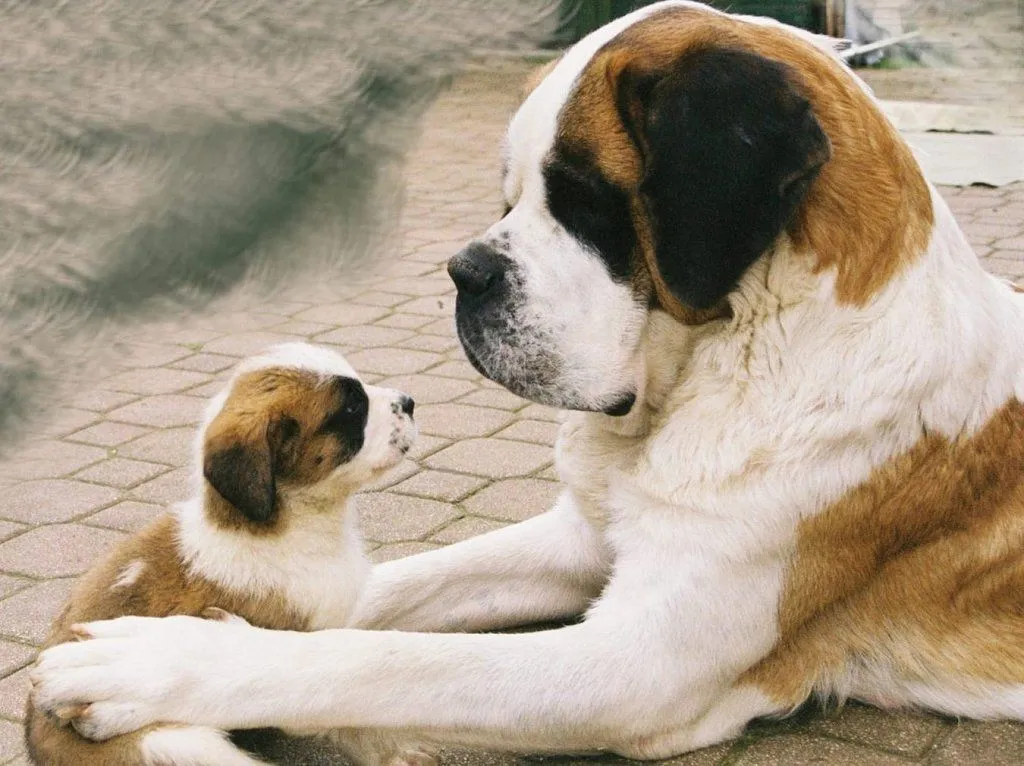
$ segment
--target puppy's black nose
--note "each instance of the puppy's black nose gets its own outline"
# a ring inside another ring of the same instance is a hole
[[[415,404],[413,399],[407,395],[403,395],[400,400],[400,406],[402,411],[407,415],[411,417],[413,416],[414,408]]]
[[[477,242],[469,245],[450,259],[447,268],[449,274],[460,293],[475,296],[481,296],[501,281],[511,263],[509,259],[487,244]]]

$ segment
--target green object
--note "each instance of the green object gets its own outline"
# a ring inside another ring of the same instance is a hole
[[[641,0],[562,0],[562,15],[564,22],[562,41],[568,43],[577,41],[591,31],[635,9],[652,3]],[[768,16],[788,24],[808,29],[814,28],[815,20],[812,9],[815,0],[705,0],[709,4],[734,13]]]

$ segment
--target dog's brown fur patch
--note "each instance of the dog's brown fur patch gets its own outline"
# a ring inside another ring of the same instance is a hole
[[[320,429],[323,423],[345,403],[342,388],[312,372],[293,368],[266,368],[241,375],[235,382],[223,408],[205,431],[204,460],[208,465],[220,455],[229,463],[222,469],[231,473],[232,481],[247,483],[251,486],[235,487],[242,496],[268,493],[276,504],[277,484],[297,486],[313,484],[325,478],[345,456],[346,447],[335,434]],[[209,519],[222,529],[240,529],[260,535],[283,533],[288,518],[275,513],[266,520],[255,523],[230,502],[207,480],[204,489],[204,506]],[[292,432],[286,439],[281,430],[289,426]]]
[[[177,543],[178,522],[172,515],[164,515],[124,543],[77,582],[69,602],[58,618],[42,649],[76,639],[71,625],[132,615],[160,617],[174,615],[200,616],[206,608],[217,607],[244,618],[254,625],[272,629],[308,630],[307,618],[290,608],[282,594],[271,592],[244,594],[232,593],[192,572],[182,563]],[[154,727],[102,742],[93,742],[78,735],[69,724],[62,725],[37,711],[30,697],[26,711],[26,741],[34,762],[52,766],[139,766],[140,740]],[[128,567],[141,567],[132,582],[118,585],[119,580]]]
[[[704,48],[727,47],[745,50],[787,64],[795,72],[831,145],[832,153],[787,232],[796,247],[814,255],[817,270],[836,269],[836,294],[840,302],[862,306],[928,247],[934,218],[929,189],[912,154],[894,128],[842,64],[814,46],[782,30],[692,8],[674,8],[657,12],[629,27],[598,52],[580,76],[575,90],[562,111],[559,124],[559,140],[591,155],[607,180],[635,194],[642,174],[642,149],[631,140],[619,115],[616,98],[619,77],[626,68],[643,73],[667,72],[680,56]],[[684,321],[704,321],[708,316],[681,305],[660,280],[649,247],[639,254],[640,263],[651,273],[651,283],[662,306]]]
[[[756,684],[783,705],[802,703],[819,679],[838,674],[851,662],[884,662],[897,677],[916,682],[941,677],[1024,684],[1024,405],[1013,399],[975,435],[952,441],[936,434],[925,436],[913,449],[876,471],[870,479],[828,510],[801,523],[795,555],[788,572],[779,615],[780,640],[772,653],[746,673],[741,682]]]

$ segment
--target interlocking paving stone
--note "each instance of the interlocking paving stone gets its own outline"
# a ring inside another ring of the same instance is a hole
[[[532,479],[511,479],[495,482],[463,502],[463,506],[470,513],[511,522],[521,521],[550,509],[561,490],[559,483],[530,478]]]
[[[48,479],[21,483],[0,492],[0,517],[26,523],[43,524],[63,522],[109,505],[119,498],[118,490],[81,481]]]
[[[444,544],[459,542],[481,534],[503,528],[506,524],[494,520],[472,516],[468,516],[453,522],[430,537],[432,541]]]
[[[207,353],[203,352],[192,355],[173,364],[172,368],[205,373],[216,373],[224,370],[237,363],[237,359],[227,355]]]
[[[397,389],[406,393],[413,397],[418,406],[446,402],[476,389],[472,382],[457,379],[436,377],[428,374],[407,376],[395,376],[387,378],[381,381],[380,385]]]
[[[312,338],[316,343],[325,343],[362,348],[372,348],[376,346],[390,346],[414,336],[414,331],[369,325],[358,325],[331,330]]]
[[[426,542],[400,542],[402,543],[382,545],[369,553],[369,558],[375,563],[381,563],[436,549],[442,546]]]
[[[57,579],[35,584],[22,590],[0,602],[0,634],[33,644],[40,644],[48,634],[53,620],[68,599],[73,583],[72,579]]]
[[[64,407],[56,411],[53,417],[41,428],[40,433],[45,436],[61,437],[75,432],[97,421],[99,415],[93,411],[68,407]]]
[[[395,492],[433,499],[451,503],[457,502],[486,484],[486,479],[460,474],[438,471],[424,470],[392,487]]]
[[[381,492],[360,494],[356,499],[364,534],[367,539],[383,543],[394,543],[418,540],[461,515],[460,511],[450,504],[427,499]],[[0,556],[3,549],[0,545]]]
[[[871,747],[910,757],[920,757],[925,753],[947,725],[935,717],[910,713],[896,714],[850,702],[841,713],[835,712],[818,718],[811,724],[810,729],[839,739],[847,740]]]
[[[196,430],[190,426],[155,431],[118,448],[118,455],[144,461],[163,463],[169,465],[183,465],[190,459],[196,435]]]
[[[0,601],[17,592],[33,585],[34,581],[26,578],[14,576],[6,574],[0,574]]]
[[[75,396],[71,401],[75,406],[99,412],[107,412],[137,399],[136,395],[124,392],[107,390],[98,388]]]
[[[542,467],[552,459],[552,451],[548,448],[521,442],[504,441],[492,438],[463,440],[429,457],[424,461],[428,467],[440,470],[448,470],[496,478],[505,478],[526,475]]]
[[[124,489],[129,488],[151,479],[169,470],[167,466],[117,457],[98,463],[76,474],[75,477],[82,480]]]
[[[555,443],[559,427],[558,423],[530,420],[520,420],[494,435],[498,438],[524,441],[551,446]]]
[[[123,501],[111,507],[98,512],[83,519],[82,523],[131,533],[139,530],[163,511],[164,507],[159,505],[134,501]]]
[[[730,761],[732,766],[906,766],[907,760],[899,756],[862,747],[857,745],[802,733],[797,733],[782,737],[773,737],[757,741],[738,757]]]
[[[80,574],[124,536],[119,532],[76,524],[62,524],[40,527],[0,544],[0,570],[40,578],[65,577]]]
[[[950,734],[938,747],[928,762],[928,766],[1009,766],[1024,763],[1024,726],[1011,722],[994,722],[986,723],[970,721],[965,721],[958,724]]]
[[[31,687],[28,667],[0,680],[0,717],[16,721],[23,720],[27,697]]]
[[[523,410],[530,402],[507,391],[490,389],[483,389],[472,392],[458,400],[460,404],[468,404],[480,407],[487,407],[515,411]]]
[[[104,384],[115,390],[142,395],[167,394],[177,392],[194,387],[208,381],[210,376],[202,373],[185,370],[163,368],[161,369],[140,369],[130,370],[106,380]]]
[[[190,480],[191,472],[190,467],[174,470],[148,482],[135,487],[129,491],[131,496],[137,500],[164,505],[184,500],[189,497],[191,488]]]
[[[330,305],[313,307],[297,314],[293,318],[297,320],[318,322],[334,326],[347,326],[370,323],[390,313],[387,308],[361,305],[350,303],[339,303]]]
[[[25,644],[4,640],[0,640],[0,677],[6,676],[25,666],[33,658],[35,651],[33,648]]]
[[[6,463],[0,466],[0,473],[24,481],[65,476],[86,467],[107,457],[107,451],[96,447],[51,440],[31,443],[23,448]]]
[[[353,367],[360,372],[376,373],[387,376],[399,375],[420,372],[429,368],[444,360],[441,356],[435,353],[382,347],[364,350],[348,355],[348,360]]]
[[[149,428],[123,423],[104,421],[72,433],[67,439],[103,447],[114,447],[141,436],[149,432]]]
[[[504,411],[456,404],[429,404],[416,409],[416,419],[422,433],[450,438],[454,440],[472,437],[479,437],[491,434],[509,424],[515,416]]]
[[[134,424],[168,428],[171,427],[195,424],[199,421],[204,404],[195,397],[174,394],[147,397],[110,412],[109,418]]]
[[[257,331],[255,332],[241,332],[219,338],[205,345],[204,350],[213,353],[223,354],[240,358],[255,355],[263,352],[273,345],[296,341],[296,336],[283,333]]]

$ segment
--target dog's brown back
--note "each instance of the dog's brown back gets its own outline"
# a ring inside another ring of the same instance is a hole
[[[171,514],[165,514],[119,546],[90,570],[76,585],[68,604],[58,618],[43,648],[76,639],[70,628],[75,624],[126,616],[201,615],[207,608],[218,607],[261,627],[286,630],[308,630],[306,619],[288,607],[284,599],[276,594],[240,595],[230,593],[208,580],[190,573],[182,560],[177,546],[178,522]],[[152,728],[117,737],[103,742],[93,742],[78,735],[73,728],[38,713],[30,698],[27,706],[25,732],[30,759],[41,766],[139,766],[141,740]]]

